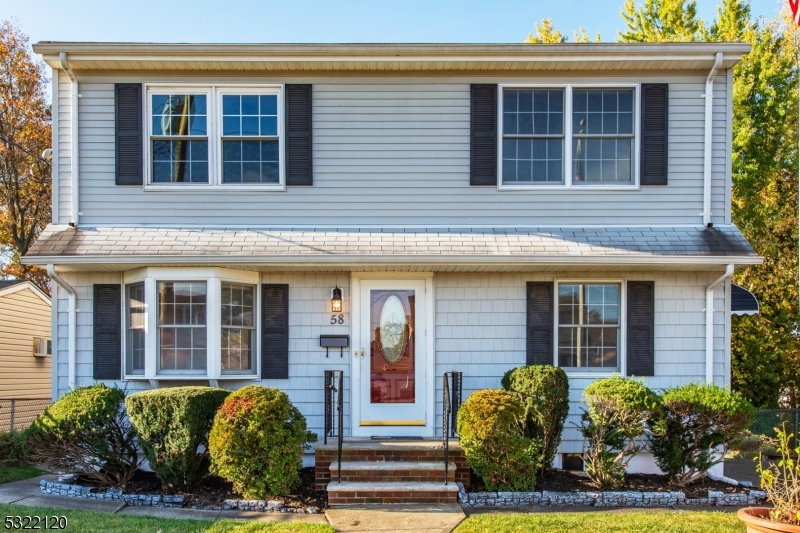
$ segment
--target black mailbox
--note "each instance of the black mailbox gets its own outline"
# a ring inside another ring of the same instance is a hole
[[[340,347],[340,357],[343,357],[343,349],[349,346],[349,335],[320,335],[320,347],[326,347],[326,357],[330,356],[329,355],[329,348],[334,347]]]

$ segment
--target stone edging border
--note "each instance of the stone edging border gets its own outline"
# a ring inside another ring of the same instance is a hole
[[[319,514],[316,508],[309,509],[290,507],[286,507],[282,502],[275,500],[225,500],[222,506],[211,506],[191,505],[191,495],[133,494],[125,494],[121,489],[109,488],[104,491],[95,488],[61,482],[52,482],[40,480],[40,493],[44,494],[88,499],[125,502],[127,505],[141,507],[183,508],[185,504],[194,509],[221,510],[232,510],[308,514]]]
[[[766,499],[765,491],[751,489],[743,493],[727,493],[720,491],[708,491],[707,498],[687,498],[684,492],[595,491],[589,492],[556,492],[552,491],[530,492],[487,492],[467,493],[462,483],[458,482],[458,502],[464,507],[511,507],[534,506],[583,506],[606,507],[666,507],[678,505],[711,506],[746,506],[758,505]]]

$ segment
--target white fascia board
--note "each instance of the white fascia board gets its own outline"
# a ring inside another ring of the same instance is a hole
[[[494,265],[498,266],[528,264],[558,266],[603,265],[696,265],[700,266],[717,265],[724,266],[732,263],[740,266],[761,265],[764,258],[756,256],[678,256],[674,257],[654,256],[555,256],[533,255],[506,256],[470,255],[459,256],[383,255],[338,255],[300,256],[296,255],[236,256],[224,255],[204,256],[185,255],[179,256],[143,255],[105,256],[58,256],[22,258],[22,264],[39,265],[50,263],[64,265],[89,264],[169,265],[206,264],[277,264],[361,266],[394,264],[399,265]]]

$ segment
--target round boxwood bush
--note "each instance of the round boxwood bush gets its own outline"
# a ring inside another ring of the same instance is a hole
[[[26,433],[19,431],[14,430],[10,431],[0,431],[0,461],[26,460],[28,457],[28,449]]]
[[[585,451],[584,456],[587,474],[596,485],[603,489],[619,488],[624,482],[626,468],[631,459],[644,449],[647,426],[662,415],[658,396],[640,381],[618,377],[596,380],[584,389],[584,398],[587,408],[582,416],[580,430],[585,439]]]
[[[660,397],[663,408],[663,417],[652,422],[651,449],[660,469],[680,486],[685,486],[704,477],[709,469],[720,462],[731,445],[744,435],[754,416],[754,408],[750,402],[740,395],[713,384],[687,384],[667,391]]]
[[[37,417],[26,433],[31,460],[53,470],[65,470],[80,473],[106,485],[123,485],[129,481],[140,465],[134,432],[127,419],[125,408],[125,392],[118,388],[98,384],[90,386],[78,388],[66,394]]]
[[[211,461],[211,471],[232,482],[234,490],[247,499],[265,499],[271,496],[286,496],[299,484],[303,453],[318,437],[307,429],[306,420],[284,392],[278,389],[253,385],[244,387],[232,393],[225,401],[217,413],[210,433],[209,446]]]
[[[216,412],[230,391],[210,387],[190,386],[148,390],[127,396],[126,405],[131,422],[139,435],[139,443],[150,466],[165,487],[175,490],[191,490],[208,471],[208,435]]]
[[[535,488],[536,473],[541,463],[541,443],[524,435],[525,410],[518,396],[503,390],[488,389],[472,393],[458,411],[457,426],[461,446],[468,464],[484,481],[488,489],[494,491],[508,491],[531,490]]]
[[[533,365],[512,369],[504,375],[501,382],[504,389],[515,393],[519,396],[524,408],[525,427],[525,436],[541,441],[542,451],[542,462],[539,474],[544,474],[551,469],[561,438],[564,426],[569,410],[569,386],[567,374],[563,369],[548,365]]]

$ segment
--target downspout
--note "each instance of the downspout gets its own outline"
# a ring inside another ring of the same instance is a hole
[[[61,65],[71,80],[71,150],[71,199],[70,218],[69,225],[76,228],[79,223],[79,145],[78,139],[79,131],[78,127],[79,107],[79,90],[78,81],[68,62],[67,54],[61,51],[59,58]]]
[[[713,123],[713,83],[715,78],[718,73],[723,61],[723,52],[717,52],[714,64],[707,78],[705,88],[705,112],[704,143],[704,167],[703,171],[704,185],[703,210],[703,223],[706,228],[712,227],[711,217],[712,165],[712,145]]]
[[[77,301],[75,289],[70,285],[56,272],[53,264],[47,264],[47,272],[50,277],[56,284],[67,292],[69,297],[68,314],[68,386],[73,387],[76,382],[76,370],[77,364],[76,345]],[[57,313],[57,299],[56,297],[55,308]],[[57,399],[54,396],[53,400]]]
[[[734,264],[728,264],[724,273],[710,284],[707,286],[705,294],[706,299],[705,314],[706,314],[705,321],[706,328],[705,337],[706,379],[706,383],[713,383],[713,370],[714,338],[713,334],[714,322],[714,296],[713,298],[714,289],[721,283],[732,276],[734,272]]]

